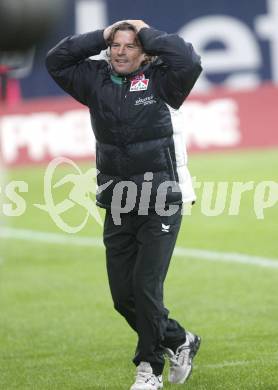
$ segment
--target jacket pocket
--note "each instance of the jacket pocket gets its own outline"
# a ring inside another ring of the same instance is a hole
[[[176,182],[177,180],[174,168],[174,166],[172,158],[169,147],[167,147],[166,151],[167,155],[168,165],[169,166],[171,179],[175,181]]]
[[[96,167],[99,168],[99,162],[100,164],[99,159],[99,149],[97,141],[96,143],[95,155],[96,161],[95,159],[96,165]]]

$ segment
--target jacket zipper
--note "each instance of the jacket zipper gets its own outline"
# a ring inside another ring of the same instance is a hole
[[[123,81],[121,87],[120,97],[119,112],[119,119],[121,123],[123,123],[125,119],[126,105],[127,89],[128,85],[128,79],[124,76]],[[121,146],[123,149],[122,160],[125,161],[123,168],[124,168],[127,175],[128,177],[128,165],[126,162],[126,157],[127,159],[126,152],[126,138],[127,140],[126,133],[126,126],[122,124],[120,132]]]
[[[128,79],[126,77],[122,79],[124,80],[123,81],[121,87],[120,99],[119,110],[119,116],[120,120],[122,120],[121,115],[122,117],[122,111],[123,113],[122,106],[123,106],[127,96],[127,88],[126,88],[128,83]]]

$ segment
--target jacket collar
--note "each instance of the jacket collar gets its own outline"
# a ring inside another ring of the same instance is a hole
[[[128,74],[120,74],[116,72],[115,71],[111,65],[110,63],[110,69],[111,77],[114,79],[122,79],[122,81],[131,79],[137,75],[141,73],[147,72],[145,71],[150,67],[150,63],[147,64],[142,66],[133,72]]]

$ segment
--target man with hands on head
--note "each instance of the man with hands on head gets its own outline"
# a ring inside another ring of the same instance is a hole
[[[163,387],[162,376],[165,356],[169,357],[170,369],[168,378],[171,383],[183,384],[192,371],[192,361],[200,346],[200,338],[182,327],[177,321],[168,317],[169,313],[163,302],[163,286],[182,220],[182,203],[194,203],[195,197],[190,175],[188,171],[182,132],[184,124],[179,109],[190,92],[201,72],[200,59],[191,45],[175,34],[168,34],[149,27],[143,20],[126,20],[113,24],[105,29],[65,38],[48,53],[46,65],[51,75],[61,88],[89,108],[96,141],[96,165],[99,172],[97,179],[99,186],[112,182],[97,194],[97,205],[106,209],[104,228],[104,240],[109,284],[115,308],[126,320],[139,337],[133,361],[137,367],[135,381],[130,390],[156,390]],[[122,182],[136,184],[137,192],[133,199],[128,193],[119,191]],[[108,60],[94,60],[89,58],[108,48]],[[120,222],[114,216],[119,209],[122,213]]]

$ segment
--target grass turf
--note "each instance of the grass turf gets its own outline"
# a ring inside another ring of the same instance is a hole
[[[36,242],[30,236],[30,241],[8,239],[2,242],[0,272],[0,389],[128,389],[133,380],[134,368],[131,362],[136,338],[120,316],[113,310],[106,277],[104,249],[96,247],[87,247]],[[165,286],[165,302],[172,315],[185,326],[201,335],[202,344],[196,360],[193,376],[184,387],[188,389],[209,390],[247,390],[252,389],[273,390],[278,388],[277,308],[278,270],[251,265],[211,262],[195,259],[173,257]],[[258,220],[253,210],[254,190],[243,193],[239,216],[228,216],[228,203],[222,215],[214,217],[205,216],[202,212],[202,189],[199,189],[199,202],[193,208],[191,217],[185,215],[177,246],[242,253],[277,258],[278,205],[266,210],[264,219]],[[191,156],[190,171],[201,181],[250,181],[277,180],[278,162],[277,150],[268,151]],[[29,186],[29,192],[23,195],[27,205],[26,212],[21,217],[5,218],[7,224],[14,227],[41,231],[62,233],[46,213],[33,207],[32,203],[43,203],[42,191],[44,167],[38,168],[19,169],[8,172],[7,180],[25,180]],[[101,237],[101,228],[91,219],[79,235]],[[79,223],[83,216],[81,207],[77,206],[67,212],[68,221]],[[63,199],[70,188],[66,186],[56,195]],[[165,375],[165,389],[184,388],[167,384]],[[89,165],[83,165],[83,171],[87,170]]]

